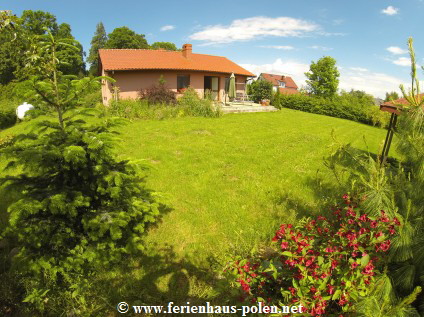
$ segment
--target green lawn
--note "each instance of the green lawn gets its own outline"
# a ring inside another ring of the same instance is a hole
[[[148,183],[150,187],[163,193],[174,210],[165,216],[161,225],[149,235],[149,242],[167,243],[173,246],[178,254],[194,253],[203,258],[208,255],[251,246],[254,239],[261,240],[270,236],[278,224],[287,220],[287,216],[293,213],[292,209],[298,207],[299,211],[312,211],[321,208],[322,202],[326,200],[314,185],[317,176],[331,180],[328,171],[323,165],[323,157],[329,155],[332,142],[331,132],[334,128],[337,140],[343,143],[352,143],[354,147],[365,150],[364,135],[371,151],[377,153],[387,131],[349,121],[285,109],[278,112],[227,115],[220,119],[188,118],[160,121],[140,121],[132,123],[122,130],[122,155],[131,158],[145,159],[152,165]]]
[[[385,137],[385,130],[345,120],[291,110],[284,109],[273,113],[255,113],[226,115],[219,119],[201,118],[182,118],[159,121],[135,121],[121,128],[122,138],[117,152],[122,158],[143,159],[151,166],[147,184],[151,189],[161,192],[165,201],[173,210],[164,215],[162,223],[147,236],[149,244],[158,248],[168,245],[176,254],[172,259],[172,264],[163,264],[167,259],[151,257],[143,260],[140,269],[128,273],[129,279],[124,280],[125,285],[110,287],[111,298],[118,300],[124,298],[138,298],[144,289],[144,298],[183,300],[189,297],[203,300],[217,296],[214,285],[202,279],[202,273],[198,269],[208,267],[211,257],[221,262],[227,255],[247,251],[262,241],[268,241],[279,224],[290,220],[296,212],[303,214],[319,212],[329,203],[337,200],[345,192],[334,192],[333,177],[323,164],[323,158],[331,154],[332,130],[340,143],[351,143],[356,148],[377,153]],[[27,124],[23,123],[0,133],[0,137],[22,131]],[[327,184],[320,188],[318,179]],[[366,137],[367,145],[362,139]]]

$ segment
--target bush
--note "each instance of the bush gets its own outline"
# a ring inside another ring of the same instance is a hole
[[[165,86],[165,82],[162,77],[159,80],[158,84],[154,85],[149,89],[144,89],[140,91],[140,99],[147,100],[150,105],[164,104],[169,105],[176,105],[177,101],[176,100],[176,93]]]
[[[100,89],[94,89],[94,91],[89,92],[80,97],[82,106],[86,108],[93,108],[100,104],[102,104],[102,94]]]
[[[17,120],[16,109],[19,103],[16,99],[16,97],[13,92],[14,85],[15,84],[11,83],[7,85],[0,85],[0,129],[4,129],[9,127],[15,124]]]
[[[311,316],[339,316],[343,312],[351,311],[351,305],[367,296],[370,292],[377,276],[381,275],[381,271],[388,258],[387,254],[391,244],[391,238],[396,234],[396,227],[401,225],[397,218],[390,219],[382,210],[380,216],[372,218],[361,212],[357,204],[345,194],[343,206],[335,206],[333,214],[328,217],[319,216],[314,220],[307,218],[300,221],[297,225],[283,224],[277,231],[273,240],[273,252],[269,256],[249,261],[245,260],[233,262],[228,268],[235,276],[236,282],[241,288],[242,298],[252,302],[261,301],[266,305],[272,305],[279,306],[283,303],[295,303],[304,307],[303,312]]]
[[[146,100],[142,100],[138,101],[129,99],[125,100],[111,101],[109,106],[98,105],[105,115],[116,116],[129,119],[154,119],[159,120],[178,117],[189,116],[218,117],[222,114],[219,108],[215,108],[211,100],[200,99],[194,89],[188,87],[182,97],[178,101],[177,106],[171,106],[164,104],[151,104]]]
[[[221,113],[219,108],[215,108],[212,101],[207,99],[201,99],[193,88],[189,87],[184,93],[182,97],[178,101],[179,107],[183,110],[185,115],[191,116],[214,117],[220,117]]]
[[[102,110],[105,115],[115,116],[123,118],[132,119],[154,119],[159,120],[178,117],[184,115],[183,110],[178,107],[169,106],[164,104],[150,105],[146,100],[136,101],[138,100],[124,99],[126,100],[111,101],[109,106],[98,105],[98,108]]]
[[[257,80],[255,81],[249,85],[249,93],[252,98],[254,102],[258,103],[262,100],[266,99],[267,100],[271,100],[273,95],[273,86],[271,82],[264,80]]]
[[[342,95],[330,99],[299,94],[293,95],[281,95],[279,105],[274,105],[279,108],[288,108],[302,111],[330,116],[354,121],[372,125],[385,126],[388,119],[387,115],[378,113],[379,108],[372,103],[371,103],[369,98],[360,98],[350,93],[342,93]]]
[[[0,108],[0,129],[4,129],[9,127],[15,124],[17,120],[16,111],[12,108],[4,109]]]

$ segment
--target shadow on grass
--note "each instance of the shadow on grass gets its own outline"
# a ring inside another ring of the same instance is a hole
[[[311,189],[313,200],[310,204],[304,200],[294,198],[290,193],[279,193],[274,198],[274,205],[289,212],[295,214],[297,219],[304,217],[313,217],[319,214],[325,214],[330,211],[330,208],[340,202],[344,194],[355,194],[352,175],[352,171],[359,173],[367,173],[364,165],[367,160],[371,159],[376,162],[380,161],[379,155],[361,149],[353,148],[349,144],[341,147],[331,155],[324,158],[325,169],[317,172],[315,176],[307,178],[304,184]],[[400,162],[393,157],[388,157],[386,163],[389,167],[398,168]]]
[[[106,298],[109,305],[108,316],[118,316],[115,305],[123,301],[127,302],[131,306],[163,306],[165,310],[170,301],[175,306],[199,305],[204,306],[206,302],[218,305],[223,305],[232,298],[229,292],[231,288],[225,279],[221,278],[211,270],[207,268],[202,268],[186,257],[180,259],[171,246],[160,248],[153,244],[142,257],[131,259],[120,267],[120,272],[124,270],[125,274],[119,274],[112,278],[113,274],[107,274],[95,283],[108,289]],[[169,314],[163,314],[155,313],[150,316],[169,316]],[[214,266],[213,259],[207,260]],[[132,316],[133,308],[127,315]]]

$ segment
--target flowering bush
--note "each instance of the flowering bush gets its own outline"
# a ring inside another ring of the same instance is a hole
[[[391,236],[396,235],[396,227],[401,225],[397,218],[390,219],[383,210],[378,218],[369,217],[361,212],[357,204],[352,201],[346,194],[344,200],[345,205],[335,207],[332,215],[328,217],[320,216],[313,220],[309,218],[302,219],[297,225],[284,224],[277,230],[273,239],[274,253],[264,259],[253,261],[241,260],[231,263],[228,268],[236,277],[236,282],[241,286],[242,300],[261,301],[270,305],[300,305],[304,307],[303,312],[308,316],[340,316],[340,312],[347,312],[355,301],[369,294],[371,284],[379,272],[377,268],[383,264],[391,244]]]

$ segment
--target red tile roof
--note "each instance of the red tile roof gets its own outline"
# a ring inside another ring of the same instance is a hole
[[[297,94],[301,93],[296,89],[290,88],[281,88],[280,86],[279,90],[281,94],[291,95],[292,94]]]
[[[279,86],[279,82],[281,82],[281,81],[285,83],[285,87],[288,88],[298,89],[298,87],[295,83],[292,78],[288,76],[278,75],[273,74],[261,73],[260,76],[261,77],[266,80],[271,82],[274,86]]]
[[[408,105],[409,103],[405,98],[401,98],[396,100],[384,102],[382,105],[392,106],[395,105]],[[420,94],[419,93],[417,100],[420,101],[424,98],[424,93]]]
[[[184,57],[181,51],[150,50],[142,49],[100,49],[99,52],[101,64],[104,70],[108,71],[115,70],[148,70],[159,69],[182,70],[204,71],[224,73],[242,75],[252,77],[256,76],[235,63],[224,57],[201,54],[191,53],[189,58]]]

